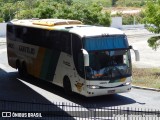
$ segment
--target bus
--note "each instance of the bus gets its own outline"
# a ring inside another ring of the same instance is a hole
[[[60,19],[40,19],[36,19],[12,20],[7,25],[7,46],[8,62],[10,66],[18,70],[19,75],[22,76],[30,75],[37,78],[41,80],[45,80],[61,87],[63,87],[65,92],[70,95],[74,92],[82,95],[88,97],[104,95],[120,93],[131,91],[132,70],[131,57],[130,50],[133,49],[135,53],[135,57],[137,61],[140,59],[138,50],[134,50],[128,43],[127,37],[124,32],[118,29],[109,27],[97,26],[89,25],[85,25],[80,21],[76,20]]]

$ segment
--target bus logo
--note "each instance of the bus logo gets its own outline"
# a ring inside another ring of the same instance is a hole
[[[2,112],[2,117],[11,117],[11,112]]]

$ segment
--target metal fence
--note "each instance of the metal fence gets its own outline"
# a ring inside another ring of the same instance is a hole
[[[85,105],[85,107],[74,103],[51,103],[47,104],[43,103],[32,103],[28,102],[12,101],[0,100],[0,120],[160,120],[160,111],[158,110],[143,109],[137,108],[133,108],[125,107],[127,108],[117,107],[105,107],[97,108],[96,105]]]

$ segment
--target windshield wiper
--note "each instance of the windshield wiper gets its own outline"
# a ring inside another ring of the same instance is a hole
[[[111,70],[111,74],[113,74],[113,71],[115,67],[116,72],[117,70],[121,78],[122,76],[123,78],[123,75],[117,67],[113,65],[111,69],[109,70]],[[113,78],[113,75],[112,76]],[[117,76],[117,75],[116,74],[116,76]]]
[[[119,69],[116,67],[118,66],[114,66],[118,72],[119,72],[122,77],[123,75]]]

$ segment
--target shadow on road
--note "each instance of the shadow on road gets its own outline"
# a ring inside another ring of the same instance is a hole
[[[110,107],[124,105],[136,103],[137,102],[132,99],[118,94],[112,95],[87,98],[83,96],[76,94],[75,94],[72,96],[67,96],[64,92],[63,88],[57,86],[45,81],[37,79],[37,78],[30,77],[28,78],[20,78],[23,80],[48,91],[52,93],[62,97],[75,103],[79,104],[83,106],[87,106],[88,105],[93,106],[91,105],[98,107],[98,108],[103,107]],[[44,97],[37,93],[27,86],[21,82],[17,79],[19,77],[17,72],[13,72],[7,73],[1,69],[0,70],[1,82],[0,87],[1,91],[0,96],[1,99],[6,98],[10,99],[14,98],[14,100],[16,99],[21,100],[37,102],[43,102],[45,103],[50,102],[44,98]],[[15,98],[14,96],[18,96],[18,99],[17,97]],[[22,91],[19,91],[20,90]]]
[[[113,95],[109,95],[94,97],[88,98],[75,93],[71,96],[67,96],[64,91],[63,88],[62,88],[58,86],[54,85],[51,83],[41,80],[40,80],[36,78],[31,77],[29,78],[22,79],[25,81],[30,83],[31,84],[35,85],[52,93],[62,97],[68,100],[85,107],[94,107],[98,108],[105,107],[113,107],[123,105],[132,104],[136,103],[136,101],[130,98],[117,94]]]
[[[21,77],[21,80],[37,86],[54,94],[62,97],[75,103],[76,104],[64,104],[66,103],[60,104],[56,104],[51,102],[35,91],[19,80],[17,72],[10,72],[8,73],[0,68],[0,117],[3,115],[1,115],[2,111],[20,112],[24,113],[27,112],[36,113],[34,112],[42,113],[42,119],[51,120],[63,119],[70,120],[78,119],[83,118],[86,120],[88,120],[87,116],[94,117],[94,119],[99,119],[95,116],[100,116],[104,109],[105,111],[103,115],[106,116],[104,117],[108,116],[108,112],[110,115],[115,114],[127,114],[131,114],[131,113],[135,114],[135,112],[131,110],[127,109],[116,108],[116,106],[125,105],[136,103],[133,99],[117,94],[110,96],[104,96],[88,98],[85,97],[77,94],[75,94],[72,96],[68,96],[64,94],[64,90],[61,88],[48,82],[44,81],[31,77],[23,79]],[[148,113],[144,111],[139,111],[139,114],[146,114]],[[33,118],[31,118],[25,118],[24,120],[29,120]],[[88,111],[84,111],[84,107],[88,109]],[[0,118],[1,120],[7,120],[6,118]],[[101,109],[99,110],[101,111],[96,112],[97,108]],[[106,107],[110,107],[112,108],[105,109],[103,108]],[[37,118],[37,120],[41,120],[41,118]],[[77,103],[80,106],[76,106]],[[21,120],[23,120],[24,119],[22,117]],[[12,120],[13,119],[8,119],[8,120]],[[76,117],[72,117],[75,116],[76,114]],[[54,102],[54,97],[53,100]],[[94,114],[89,114],[92,113]],[[154,114],[156,113],[151,113]]]
[[[2,112],[8,111],[11,112],[17,112],[18,110],[19,114],[21,111],[22,113],[26,112],[30,112],[35,113],[35,112],[42,113],[43,118],[46,118],[47,116],[47,120],[52,120],[53,117],[57,117],[58,120],[57,114],[61,119],[61,117],[64,118],[66,117],[70,119],[70,120],[74,120],[67,112],[62,109],[63,106],[60,104],[56,104],[52,103],[45,98],[41,95],[36,92],[21,82],[17,79],[18,77],[18,73],[16,72],[11,72],[7,73],[7,72],[0,68],[0,119],[2,120],[6,120],[6,118],[1,118],[2,116]],[[25,120],[28,119],[32,119],[30,118],[25,118]],[[11,120],[11,118],[8,118],[8,120]],[[49,119],[48,117],[49,115]]]

